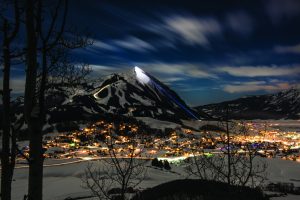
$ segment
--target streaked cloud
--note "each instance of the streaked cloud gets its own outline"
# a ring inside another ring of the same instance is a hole
[[[150,23],[146,26],[147,25],[141,25],[147,30],[156,33],[160,35],[168,40],[175,42],[181,42],[185,43],[189,45],[198,45],[206,47],[210,45],[210,36],[220,36],[222,29],[220,23],[216,19],[212,18],[201,18],[192,16],[178,15],[173,15],[162,18],[162,22],[156,22]]]
[[[221,72],[229,74],[233,76],[240,77],[265,77],[284,76],[295,76],[299,74],[300,74],[300,66],[242,66],[238,67],[218,67],[216,70],[219,72]]]
[[[219,77],[215,74],[210,72],[207,67],[200,65],[202,64],[182,63],[175,63],[177,64],[171,63],[154,62],[152,63],[139,63],[138,66],[142,68],[146,71],[150,73],[162,74],[171,76],[175,76],[197,78],[209,78],[216,79]]]
[[[186,92],[201,91],[217,90],[221,89],[218,87],[200,87],[202,86],[198,87],[194,87],[188,86],[184,88],[179,88],[179,91]]]
[[[131,36],[123,40],[117,40],[113,41],[114,44],[122,48],[128,49],[130,50],[144,52],[150,50],[155,50],[155,47],[149,43],[143,40],[136,37]]]
[[[245,83],[238,85],[231,85],[233,84],[224,85],[223,89],[225,92],[232,93],[238,93],[262,91],[271,92],[279,91],[288,89],[294,86],[287,82],[283,82],[274,84],[269,83],[265,84],[257,83],[253,83],[253,82],[249,84],[250,83],[245,82]]]
[[[274,47],[274,51],[278,53],[291,53],[300,54],[300,44],[296,44],[298,45],[288,46],[276,46]]]
[[[258,85],[265,84],[268,82],[264,81],[245,81],[247,82],[234,81],[233,84],[237,84],[250,85]]]
[[[283,82],[281,80],[277,79],[273,79],[269,80],[270,83],[274,83]]]
[[[124,68],[117,67],[113,66],[95,65],[90,65],[90,66],[93,71],[91,74],[91,76],[100,76],[100,78],[104,78],[102,77],[101,76],[111,75],[111,74],[120,72],[124,71]]]
[[[165,25],[167,29],[176,34],[187,43],[193,45],[197,44],[200,45],[205,46],[209,45],[209,35],[217,35],[221,33],[221,27],[219,23],[219,22],[212,18],[201,19],[193,17],[173,16],[165,19]]]
[[[105,50],[114,51],[118,49],[115,47],[115,46],[108,43],[103,42],[99,40],[93,40],[93,45],[90,47],[88,48],[96,48]]]
[[[184,63],[179,63],[173,64],[175,63],[150,62],[152,63],[136,63],[133,65],[120,64],[115,66],[103,65],[90,65],[93,71],[92,76],[99,75],[109,75],[115,73],[125,72],[132,69],[135,65],[139,67],[145,71],[158,77],[162,82],[169,83],[186,80],[189,78],[197,78],[201,79],[205,78],[212,79],[217,79],[218,77],[217,75],[212,73],[205,67],[200,64]]]
[[[182,77],[178,77],[180,76],[176,77],[168,77],[163,79],[163,82],[167,84],[169,84],[180,81],[186,80],[186,78]]]
[[[147,42],[143,40],[133,36],[128,36],[128,37],[121,39],[110,40],[102,41],[93,39],[93,44],[85,49],[88,50],[88,51],[96,53],[100,51],[115,51],[113,52],[119,51],[123,49],[135,51],[140,52],[145,52],[150,50],[154,50],[156,49],[154,46]]]

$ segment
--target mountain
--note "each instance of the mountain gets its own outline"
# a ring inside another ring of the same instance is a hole
[[[139,117],[150,117],[156,119],[174,122],[180,122],[181,119],[201,119],[209,117],[204,113],[198,113],[189,107],[175,92],[155,78],[138,67],[134,67],[133,69],[125,73],[113,74],[100,81],[96,81],[91,84],[83,84],[75,87],[71,87],[59,85],[53,85],[46,95],[47,109],[47,120],[45,128],[53,128],[54,125],[63,124],[73,123],[73,125],[78,125],[78,123],[74,124],[73,122],[84,121],[91,121],[107,114],[115,114],[124,116]],[[15,119],[18,120],[22,119],[23,105],[23,98],[18,98],[14,104]]]
[[[158,119],[197,119],[201,118],[201,115],[197,115],[176,93],[157,79],[136,66],[134,69],[122,74],[113,74],[99,85],[92,93],[91,97],[96,104],[101,106],[105,111],[110,112],[135,116],[139,116],[150,117]]]
[[[225,117],[227,108],[228,106],[229,118],[234,119],[300,119],[300,90],[295,88],[287,90],[274,94],[261,95],[253,96],[249,96],[230,101],[220,103],[212,104],[201,106],[196,107],[195,109],[202,112],[205,112],[215,118]]]

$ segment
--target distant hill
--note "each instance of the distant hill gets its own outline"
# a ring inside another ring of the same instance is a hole
[[[274,94],[260,95],[243,97],[235,100],[201,106],[194,108],[200,112],[205,112],[215,118],[219,118],[226,115],[226,111],[228,106],[229,116],[230,119],[300,119],[300,89],[290,89]]]

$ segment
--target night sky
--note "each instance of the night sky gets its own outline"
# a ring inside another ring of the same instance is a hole
[[[202,1],[198,0],[145,1],[139,0],[135,1],[71,0],[68,18],[68,22],[91,33],[95,43],[87,48],[74,51],[74,55],[82,61],[90,64],[93,69],[92,78],[105,76],[115,72],[122,72],[138,66],[167,84],[174,90],[190,105],[199,105],[223,101],[247,95],[272,93],[299,85],[300,65],[300,0],[267,0],[261,1],[251,0],[247,1],[213,0]],[[20,69],[13,69],[13,85],[20,90],[25,78],[19,73]]]

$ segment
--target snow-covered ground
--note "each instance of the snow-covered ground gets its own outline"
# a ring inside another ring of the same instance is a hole
[[[289,194],[289,195],[281,197],[273,197],[272,200],[299,200],[300,196],[299,198],[299,195],[293,195]]]
[[[179,124],[173,122],[158,120],[148,117],[136,117],[137,119],[142,121],[144,122],[152,128],[162,129],[162,130],[166,128],[173,128],[182,127],[182,125],[189,127],[193,129],[198,129],[202,127],[204,125],[220,125],[219,122],[215,121],[211,121],[191,120],[181,120],[182,124],[183,125]],[[264,127],[265,124],[275,129],[278,129],[282,131],[292,131],[299,132],[300,134],[300,120],[246,120],[246,122],[251,122],[256,124],[259,126]]]
[[[199,129],[204,125],[210,124],[211,125],[216,125],[219,123],[216,121],[211,121],[185,120],[181,120],[181,122],[182,124],[166,121],[159,120],[148,117],[136,117],[136,119],[137,119],[144,122],[147,125],[152,128],[164,130],[166,128],[170,128],[174,129],[177,128],[181,128],[184,126],[193,129]]]
[[[164,130],[166,128],[170,128],[174,129],[178,127],[180,127],[182,126],[178,124],[173,122],[159,120],[148,117],[136,117],[137,120],[141,120],[142,121],[147,125],[152,128],[154,128]]]
[[[72,164],[48,167],[44,167],[44,200],[62,200],[69,197],[89,196],[89,191],[81,187],[81,178],[88,162],[99,163],[99,161],[86,161]],[[300,186],[300,163],[278,159],[266,159],[268,166],[268,177],[270,182],[293,182],[296,186]],[[138,186],[142,189],[150,187],[166,182],[177,179],[183,179],[187,177],[187,175],[183,168],[180,166],[171,165],[173,173],[168,171],[151,168],[147,168],[147,178]],[[18,200],[22,199],[27,190],[28,172],[28,168],[20,168],[15,170],[12,192],[13,199]],[[299,196],[290,195],[286,197],[274,198],[274,200],[282,200],[299,199]]]
[[[81,161],[77,159],[61,160],[52,160],[47,160],[45,164],[49,165],[44,168],[44,200],[62,200],[68,197],[88,196],[91,192],[81,187],[81,178],[88,162],[100,163],[97,161]],[[298,162],[276,159],[271,159],[259,158],[266,160],[268,164],[268,182],[292,182],[296,186],[300,187],[300,163]],[[139,185],[142,189],[150,187],[166,182],[177,179],[182,179],[187,177],[187,175],[183,168],[179,166],[172,165],[172,169],[175,173],[168,172],[168,171],[149,168],[147,172],[147,178]],[[15,170],[12,192],[13,200],[21,200],[27,191],[28,179],[28,168],[23,166],[16,169]],[[300,122],[297,120],[276,120],[267,122],[273,124],[272,126],[284,130],[288,130],[292,129],[300,132]],[[161,121],[150,118],[138,118],[144,121],[145,123],[154,128],[163,128],[167,127],[171,128],[175,128],[180,125],[170,122]],[[198,128],[208,122],[200,121],[183,121],[183,124],[190,127]],[[284,197],[273,198],[273,200],[293,200],[300,199],[300,196],[290,195]],[[26,142],[22,142],[19,146],[25,146],[29,144]],[[266,123],[262,120],[257,120],[256,123]],[[60,165],[61,162],[69,162],[68,164]],[[210,122],[209,123],[213,124],[217,122]]]
[[[44,191],[43,189],[44,196],[44,200],[61,200],[70,197],[87,196],[91,193],[82,187],[81,178],[83,174],[88,162],[80,162],[80,163],[58,166],[48,167],[44,167]],[[178,172],[175,174],[168,171],[156,169],[147,166],[147,175],[144,182],[138,186],[142,189],[154,186],[167,181],[186,178],[186,174],[184,172],[181,167],[174,166],[172,171]],[[15,172],[12,193],[13,199],[18,200],[22,199],[27,190],[28,172],[28,168],[23,168],[19,169],[16,169]],[[88,161],[96,164],[100,164],[100,161]]]

